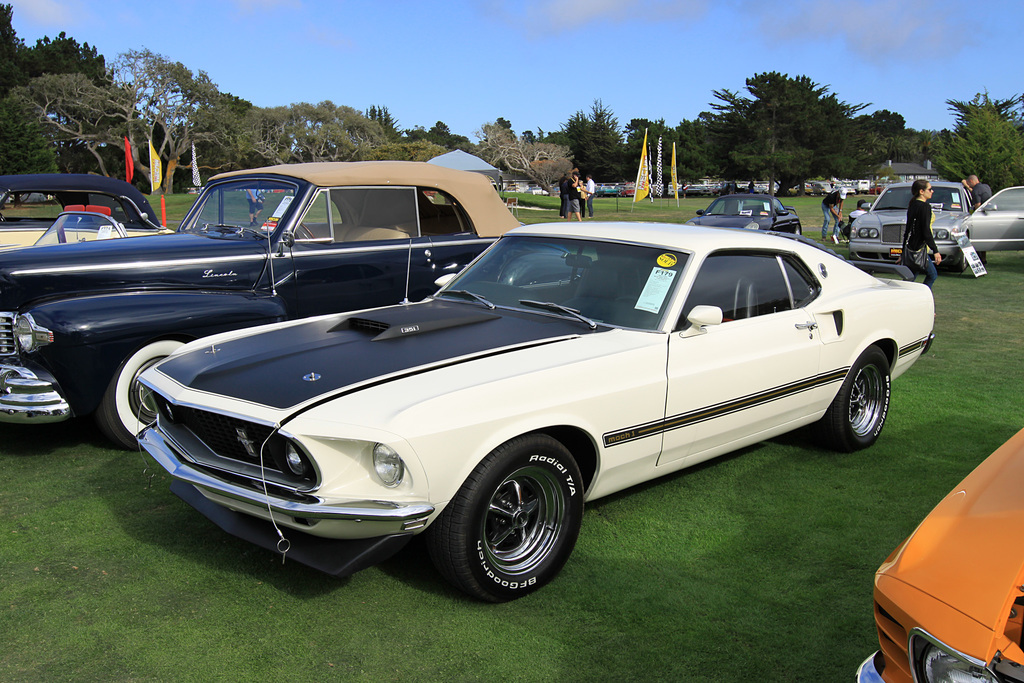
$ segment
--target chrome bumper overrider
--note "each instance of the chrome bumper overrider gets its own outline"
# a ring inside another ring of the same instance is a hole
[[[140,433],[139,442],[148,454],[175,479],[193,485],[201,491],[238,502],[241,507],[251,506],[258,510],[272,510],[274,514],[306,520],[358,522],[371,525],[374,536],[407,532],[422,528],[435,508],[429,503],[401,504],[388,501],[366,500],[326,501],[314,498],[316,502],[300,502],[277,497],[221,479],[182,460],[168,441],[158,430],[151,428]]]
[[[51,382],[39,378],[35,373],[19,365],[0,364],[0,422],[17,423],[49,423],[62,421],[71,417],[71,409],[67,402],[57,391]]]
[[[876,652],[865,660],[858,669],[857,674],[857,683],[884,683],[880,673],[876,666],[875,660],[880,657],[880,653]]]

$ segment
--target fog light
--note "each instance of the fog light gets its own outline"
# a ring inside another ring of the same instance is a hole
[[[285,458],[288,468],[295,474],[301,476],[305,474],[307,468],[305,460],[293,444],[289,443],[286,447]]]
[[[383,484],[388,487],[398,486],[402,481],[404,474],[404,463],[399,455],[391,448],[385,444],[377,443],[373,449],[373,460],[375,473]]]

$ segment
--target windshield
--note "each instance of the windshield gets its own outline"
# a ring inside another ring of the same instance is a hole
[[[196,207],[181,225],[181,231],[223,233],[227,231],[241,233],[249,229],[265,234],[272,233],[295,198],[296,186],[282,181],[262,179],[246,179],[215,184],[207,188],[196,202]]]
[[[956,212],[966,212],[967,208],[964,203],[965,199],[963,190],[957,187],[941,186],[932,185],[934,192],[929,204],[935,209]],[[885,210],[899,210],[906,211],[911,200],[911,186],[888,187],[870,210],[874,212]]]
[[[742,197],[733,196],[716,199],[709,207],[704,215],[717,216],[771,216],[771,199],[767,197],[756,196]]]
[[[123,228],[104,216],[76,213],[62,214],[39,238],[34,244],[38,246],[119,238],[124,236]]]
[[[481,297],[495,306],[537,311],[537,302],[570,308],[591,320],[610,325],[648,330],[658,329],[678,282],[687,258],[687,254],[663,248],[565,238],[511,236],[502,239],[476,262],[438,293],[439,297],[466,298],[465,293]]]

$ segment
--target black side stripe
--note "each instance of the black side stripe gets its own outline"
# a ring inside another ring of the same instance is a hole
[[[912,342],[899,350],[898,355],[899,359],[905,356],[920,350],[927,344],[927,337],[916,341]]]
[[[605,446],[608,447],[670,431],[768,403],[832,383],[844,381],[850,367],[838,369],[750,395],[648,423],[605,434],[602,438]]]

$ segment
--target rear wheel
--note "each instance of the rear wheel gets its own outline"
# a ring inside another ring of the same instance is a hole
[[[885,423],[890,399],[890,369],[887,357],[876,345],[865,350],[852,367],[828,410],[817,424],[818,436],[823,445],[838,451],[850,452],[868,447],[876,441]]]
[[[124,449],[133,450],[138,449],[137,432],[156,419],[156,410],[148,391],[138,381],[139,375],[180,347],[182,342],[171,340],[163,340],[149,344],[138,350],[123,362],[110,382],[95,416],[97,424],[103,433],[116,444]]]
[[[442,575],[457,588],[481,600],[499,602],[515,599],[538,589],[556,576],[570,555],[577,539],[583,512],[583,493],[579,468],[569,452],[560,442],[546,435],[533,434],[515,438],[492,451],[474,470],[452,500],[427,531],[428,546],[432,560]]]

